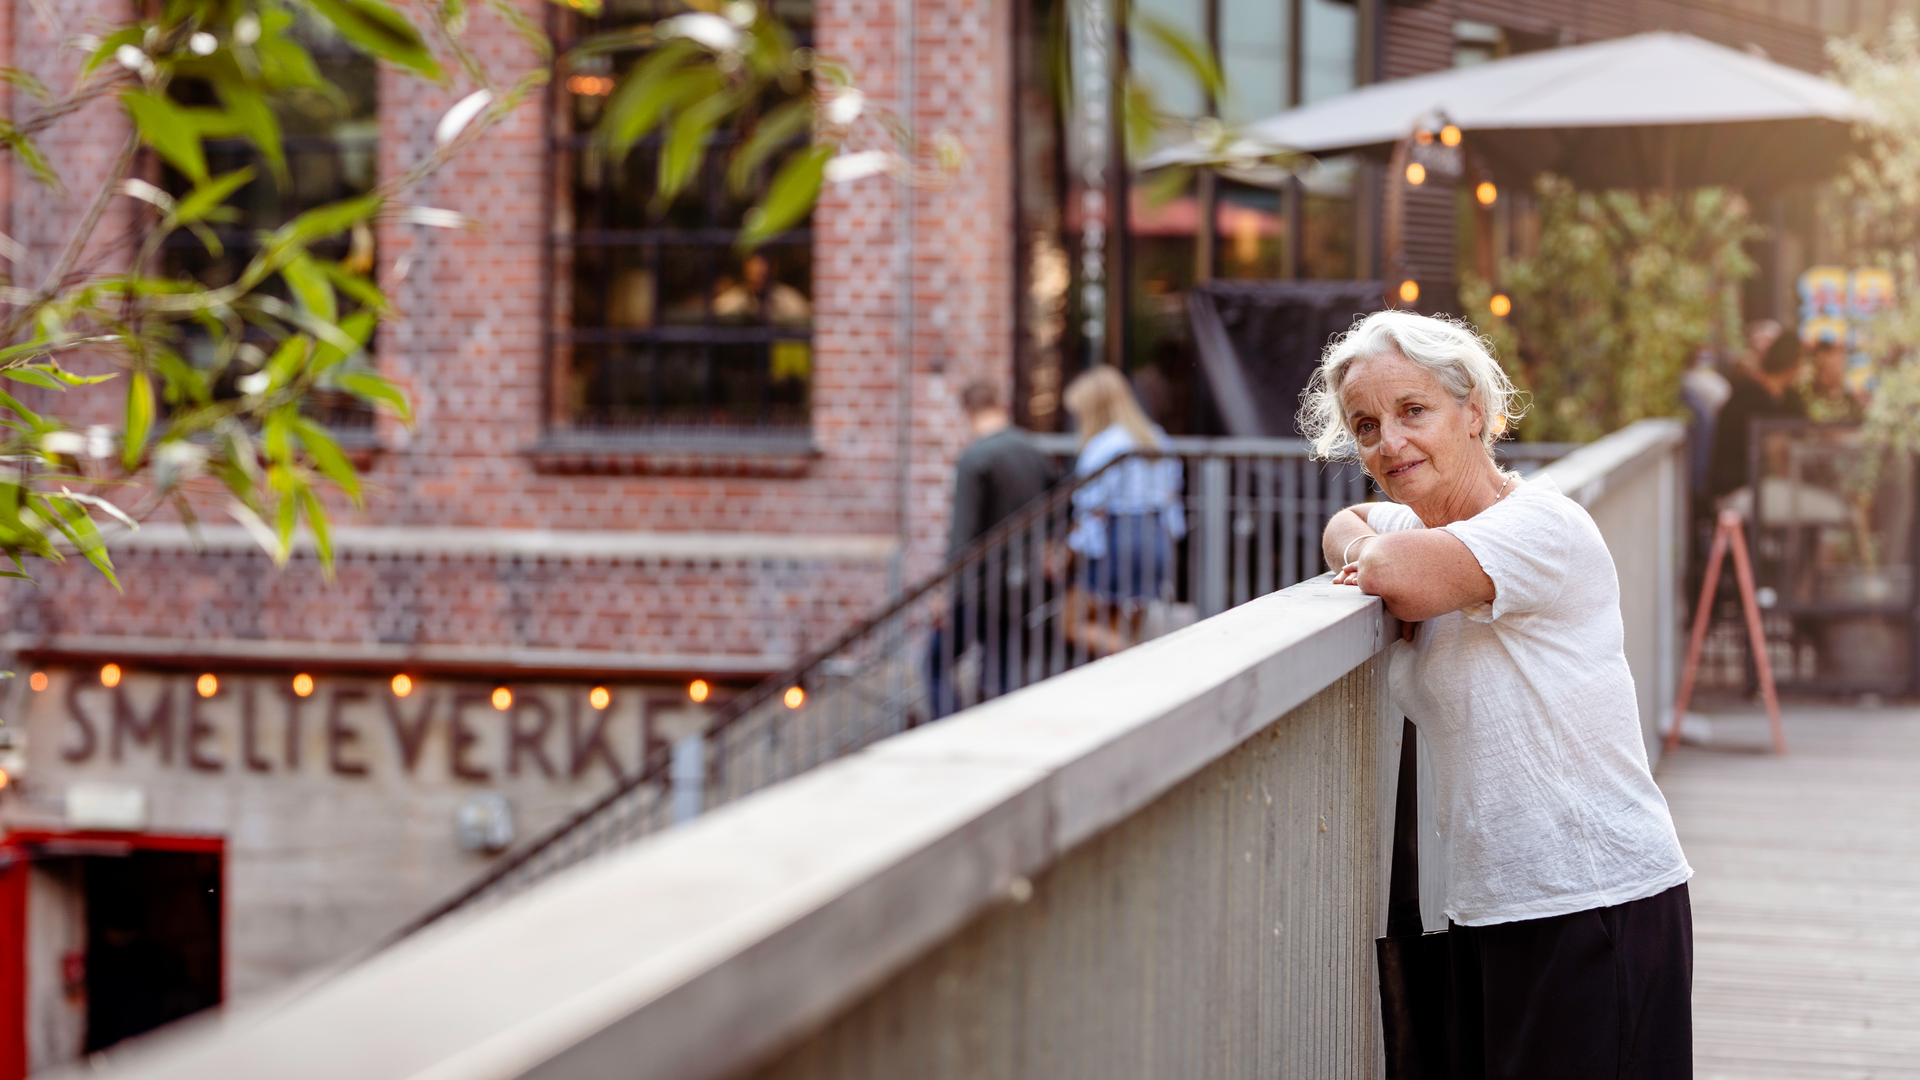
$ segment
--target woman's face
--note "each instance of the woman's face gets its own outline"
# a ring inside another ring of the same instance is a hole
[[[1350,366],[1339,393],[1364,466],[1393,500],[1414,507],[1472,481],[1475,471],[1485,469],[1486,456],[1479,439],[1484,419],[1477,405],[1458,405],[1429,371],[1394,352],[1362,358]]]

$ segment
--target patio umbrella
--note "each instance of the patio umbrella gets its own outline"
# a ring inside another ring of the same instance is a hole
[[[1868,109],[1846,89],[1828,80],[1685,34],[1656,32],[1530,54],[1368,86],[1247,125],[1230,147],[1180,146],[1153,156],[1147,166],[1212,163],[1235,158],[1252,160],[1285,148],[1323,156],[1358,151],[1384,157],[1418,125],[1434,131],[1447,122],[1461,128],[1470,151],[1497,176],[1514,183],[1549,170],[1585,187],[1686,187],[1722,184],[1764,189],[1829,175],[1852,145],[1852,125],[1869,118]]]

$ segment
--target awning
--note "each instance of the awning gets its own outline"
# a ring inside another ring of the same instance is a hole
[[[1657,32],[1516,56],[1473,66],[1367,86],[1341,96],[1281,113],[1242,128],[1232,156],[1252,157],[1288,149],[1322,156],[1358,151],[1383,156],[1418,125],[1454,124],[1464,132],[1468,148],[1499,177],[1514,183],[1548,170],[1589,188],[1726,184],[1766,187],[1829,175],[1852,146],[1854,124],[1870,119],[1869,109],[1846,89],[1826,79],[1685,34]],[[1147,167],[1220,160],[1221,151],[1190,144],[1154,154]]]

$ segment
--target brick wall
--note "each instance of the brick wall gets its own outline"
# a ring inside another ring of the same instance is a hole
[[[611,471],[541,469],[525,451],[547,431],[543,296],[550,204],[545,101],[526,104],[459,161],[404,196],[406,202],[460,211],[482,223],[477,233],[387,222],[379,228],[379,278],[398,311],[378,337],[377,364],[411,394],[419,423],[411,431],[383,418],[364,512],[336,501],[341,524],[519,529],[831,535],[871,542],[906,534],[909,581],[937,567],[942,552],[951,464],[968,437],[956,402],[960,386],[978,376],[1012,384],[1006,1],[952,0],[913,3],[912,102],[895,0],[822,0],[816,11],[816,47],[849,63],[877,105],[910,116],[923,136],[946,131],[966,145],[969,163],[947,186],[910,193],[883,177],[830,189],[815,216],[814,438],[818,455],[770,471],[722,454],[681,455],[663,469],[658,455]],[[816,576],[743,563],[727,570],[709,562],[698,587],[656,567],[554,603],[598,605],[600,622],[638,627],[618,639],[643,652],[735,654],[752,641],[763,655],[820,639],[885,599],[885,556]],[[48,573],[33,604],[13,604],[17,628],[84,625],[92,635],[161,635],[180,596],[225,589],[230,564],[189,553],[146,552],[129,565],[129,596],[120,600],[77,572]],[[111,102],[57,128],[46,148],[71,181],[64,201],[15,176],[11,212],[22,240],[45,259],[126,132]],[[431,152],[434,125],[471,86],[437,87],[382,69],[380,175],[396,176]],[[292,578],[245,602],[295,606],[270,616],[288,640],[329,640],[362,632],[356,611],[369,602],[343,569],[340,586],[326,590]],[[55,48],[86,28],[88,11],[119,11],[112,0],[46,6],[13,0],[11,21],[24,57],[37,57],[51,83],[76,55]],[[475,7],[469,44],[508,79],[534,62],[528,47],[495,13]],[[912,367],[902,394],[902,255],[911,250]],[[75,393],[62,405],[106,420],[117,410],[117,396],[82,405]],[[487,627],[448,624],[436,634],[507,640]],[[122,216],[101,234],[124,241],[134,225]],[[902,199],[911,200],[911,244],[902,236]],[[520,0],[530,15],[545,18],[542,0]],[[910,438],[901,439],[901,408],[908,409]],[[225,517],[211,501],[205,519]]]

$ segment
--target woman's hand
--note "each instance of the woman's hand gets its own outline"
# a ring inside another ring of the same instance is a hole
[[[1365,533],[1350,540],[1343,550],[1343,556],[1349,560],[1336,572],[1332,584],[1360,585],[1360,572],[1359,555],[1368,546],[1367,542],[1376,539],[1379,534],[1373,533]]]

